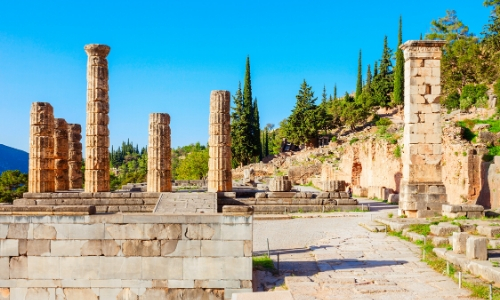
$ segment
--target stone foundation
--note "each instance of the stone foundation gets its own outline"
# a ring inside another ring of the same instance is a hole
[[[81,216],[0,216],[0,295],[1,299],[35,299],[40,300],[61,299],[230,299],[233,292],[252,292],[252,215],[239,212],[238,214],[172,215],[124,215],[120,214]]]

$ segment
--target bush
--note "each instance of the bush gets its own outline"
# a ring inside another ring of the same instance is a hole
[[[494,93],[497,97],[497,101],[496,104],[497,108],[499,108],[500,110],[500,79],[498,79],[496,83],[495,83],[493,87],[494,89]]]
[[[380,118],[377,122],[376,120],[376,125],[379,126],[388,126],[392,124],[392,122],[389,118],[383,117],[385,118]]]
[[[393,152],[395,157],[398,158],[402,157],[401,156],[401,149],[399,145],[397,145]]]
[[[354,138],[352,139],[351,139],[349,143],[351,144],[349,145],[351,145],[356,142],[359,141],[359,138]]]
[[[22,194],[28,190],[27,188],[28,180],[28,175],[20,172],[19,170],[8,170],[3,172],[0,176],[0,202],[11,202],[15,199],[22,198]]]
[[[460,95],[459,93],[455,91],[447,96],[442,103],[442,104],[447,108],[448,112],[454,109],[458,109],[460,106]]]
[[[337,142],[337,138],[338,137],[334,136],[331,138],[331,142]]]

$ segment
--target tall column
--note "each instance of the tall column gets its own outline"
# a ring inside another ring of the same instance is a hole
[[[81,189],[83,185],[83,181],[81,169],[82,165],[82,161],[81,126],[80,124],[68,124],[68,165],[69,189]]]
[[[208,183],[208,192],[223,192],[232,190],[231,155],[230,117],[230,95],[229,91],[216,90],[211,92],[210,101],[209,134],[209,160]]]
[[[29,193],[42,193],[55,191],[54,173],[54,122],[53,108],[49,103],[43,102],[34,102],[31,107],[30,120],[30,139],[28,189]]]
[[[171,148],[170,144],[171,138],[171,133],[169,125],[170,121],[170,117],[169,114],[163,113],[150,113],[149,133],[148,156],[147,192],[172,192],[171,173]]]
[[[55,186],[55,191],[64,191],[69,189],[68,164],[68,125],[65,119],[60,118],[56,118],[54,124],[54,144]]]
[[[104,45],[94,44],[90,44],[83,47],[88,55],[87,74],[87,122],[86,131],[85,192],[106,192],[110,190],[110,175],[109,144],[109,133],[108,126],[109,122],[108,71],[108,63],[106,57],[109,53],[111,47]]]
[[[400,214],[404,214],[409,217],[428,217],[442,213],[442,204],[446,202],[446,190],[442,180],[442,172],[441,168],[442,152],[441,107],[440,103],[441,89],[441,77],[440,62],[442,55],[442,48],[446,42],[442,41],[409,41],[400,46],[404,52],[405,64],[404,134],[403,139],[404,144],[402,157],[403,165],[403,176],[401,184],[400,207]]]

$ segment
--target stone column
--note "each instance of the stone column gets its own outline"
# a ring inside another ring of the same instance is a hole
[[[109,122],[108,71],[108,63],[106,57],[109,53],[110,47],[105,45],[91,44],[83,47],[88,55],[87,74],[87,122],[86,131],[85,192],[106,192],[110,190],[110,175],[109,144],[109,133],[108,126]]]
[[[442,41],[408,41],[400,47],[404,51],[405,63],[404,133],[402,158],[403,164],[403,176],[401,184],[400,203],[400,214],[404,214],[409,217],[427,217],[442,213],[442,204],[446,203],[446,191],[442,179],[442,172],[441,167],[442,155],[441,104],[441,79],[440,62],[442,55],[442,48],[446,42]]]
[[[147,192],[172,192],[171,171],[171,148],[170,144],[171,138],[171,133],[169,125],[170,121],[170,117],[169,114],[163,113],[150,113],[149,133],[148,156]]]
[[[55,191],[62,191],[69,190],[68,157],[68,125],[65,119],[60,118],[56,118],[54,124],[54,144],[55,186]]]
[[[82,161],[81,126],[80,124],[68,124],[68,164],[69,170],[68,174],[69,180],[69,189],[81,189],[83,186],[83,181],[81,169],[82,165]]]
[[[30,120],[30,136],[29,167],[28,192],[33,193],[55,192],[54,169],[54,121],[53,108],[49,103],[43,102],[34,102],[31,107]]]
[[[231,155],[230,117],[230,95],[229,91],[216,90],[211,92],[210,101],[209,134],[209,160],[208,183],[208,192],[224,192],[232,190]]]

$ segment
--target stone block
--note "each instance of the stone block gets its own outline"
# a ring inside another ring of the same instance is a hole
[[[442,212],[442,215],[447,217],[450,218],[455,218],[464,217],[468,214],[465,212],[460,212],[454,213],[446,212]]]
[[[161,256],[170,256],[185,257],[200,256],[201,252],[201,240],[161,240]]]
[[[68,231],[70,239],[79,239],[83,240],[90,239],[90,240],[95,239],[104,239],[104,224],[74,224],[70,226]],[[59,229],[57,229],[58,233],[58,240],[59,238]]]
[[[50,256],[51,252],[50,247],[50,240],[27,240],[27,255],[30,256]]]
[[[60,257],[46,257],[32,256],[28,256],[28,279],[61,279],[60,272]]]
[[[328,192],[320,192],[317,196],[318,199],[329,199],[330,197],[330,193]]]
[[[9,266],[10,262],[9,257],[0,257],[0,280],[8,280],[9,278]]]
[[[65,256],[80,256],[81,247],[85,242],[86,241],[78,240],[52,240],[51,243],[50,248],[51,252],[51,256],[56,256],[60,257]]]
[[[27,279],[28,277],[28,260],[26,256],[20,256],[16,257],[12,257],[10,260],[10,279]],[[7,273],[7,276],[9,272],[1,272],[3,273]],[[5,258],[0,258],[0,259],[4,259]],[[6,269],[1,269],[4,270],[8,270]]]
[[[7,239],[27,239],[29,238],[30,224],[21,224],[17,223],[19,224],[9,224],[8,232],[7,235]]]
[[[183,238],[181,237],[182,229],[181,224],[144,224],[144,230],[146,234],[149,239],[159,239],[163,240],[165,239],[170,240],[179,239]]]
[[[252,280],[252,257],[225,257],[224,260],[224,276],[219,279],[248,280]]]
[[[453,252],[459,254],[465,254],[466,250],[466,242],[470,235],[468,233],[458,232],[453,232],[452,240],[453,242]]]
[[[0,300],[10,300],[10,289],[8,288],[0,288]]]
[[[244,243],[244,255],[245,257],[252,256],[253,254],[253,245],[252,240],[245,240]]]
[[[37,288],[10,288],[10,299],[31,300],[55,300],[55,288],[35,287]]]
[[[86,256],[88,257],[61,257],[59,262],[60,264],[60,278],[67,279],[94,279],[99,278],[100,272],[99,274],[100,269],[99,267],[100,261],[100,257]]]
[[[192,289],[195,287],[194,282],[196,281],[192,280],[168,280],[167,282],[167,286],[165,286],[169,288],[188,289]],[[158,280],[153,280],[156,281]]]
[[[60,298],[63,300],[95,300],[99,299],[98,296],[98,292],[97,294],[95,290],[88,288],[64,288],[63,291],[63,295],[67,298]]]
[[[182,227],[183,228],[182,232],[184,233],[183,236],[191,240],[208,240],[212,239],[212,238],[216,232],[216,230],[212,227],[216,227],[212,224],[209,225],[205,224],[183,224]]]
[[[454,205],[444,204],[442,206],[442,211],[445,212],[449,212],[454,213],[461,212],[462,210],[462,206],[458,205]]]
[[[144,259],[151,259],[148,257],[143,258],[139,257],[107,257],[101,256],[98,269],[99,271],[99,279],[141,279],[138,274],[140,274],[142,266],[141,265]],[[164,269],[158,266],[162,265],[155,265],[159,269]]]
[[[34,231],[33,235],[34,239],[46,239],[51,240],[56,238],[57,233],[54,227],[48,225],[40,224],[34,226]]]
[[[463,212],[482,212],[484,211],[484,207],[481,205],[462,205],[461,207]]]
[[[477,231],[482,235],[484,235],[489,238],[493,238],[500,234],[500,226],[492,226],[478,225],[476,228]]]
[[[7,237],[8,229],[9,225],[7,224],[0,224],[0,239],[5,239]]]
[[[139,256],[143,257],[156,256],[160,256],[160,241],[156,240],[151,241],[147,240],[146,241],[138,240],[127,240],[122,243],[122,252],[124,256]]]
[[[449,236],[453,234],[453,232],[460,232],[460,228],[459,226],[446,223],[440,223],[437,225],[431,225],[430,228],[432,234],[438,236]]]
[[[487,249],[488,239],[486,238],[474,236],[470,236],[467,240],[466,245],[466,256],[468,259],[487,260]]]
[[[183,268],[183,260],[188,259],[188,258],[157,257],[143,257],[141,266],[142,272],[142,279],[168,279],[166,280],[175,279],[179,280],[184,279],[196,279],[194,278],[183,278],[183,272],[184,274],[188,271]],[[213,264],[212,266],[207,266],[214,268]],[[157,267],[159,266],[166,266],[164,267]]]
[[[277,177],[271,179],[269,182],[269,190],[272,192],[286,192],[290,191],[292,187],[292,183],[288,178],[288,176],[275,176]]]
[[[220,279],[227,279],[225,276],[225,265],[229,262],[223,258],[201,257],[185,257],[183,260],[183,264],[181,267],[183,271],[183,279],[202,280],[207,280],[211,279],[215,280]]]
[[[240,257],[244,255],[244,241],[221,241],[205,240],[201,242],[201,256],[206,257],[204,256],[215,257]]]
[[[292,198],[295,196],[296,192],[267,192],[267,198]]]
[[[253,237],[252,226],[248,224],[236,224],[232,225],[228,224],[222,224],[221,227],[220,236],[222,240],[253,240]]]
[[[388,203],[392,203],[395,204],[399,203],[399,194],[389,194],[388,199]]]
[[[472,219],[478,219],[483,217],[484,215],[484,213],[482,212],[467,212],[466,214],[467,218]]]
[[[240,280],[195,280],[194,283],[194,287],[197,288],[233,288],[238,289],[241,287]]]
[[[12,240],[6,239],[8,240],[0,240],[0,256],[18,256],[19,254],[19,242],[18,240],[10,239]]]
[[[259,192],[255,194],[255,198],[258,199],[267,198],[267,194],[264,192]]]
[[[355,199],[337,199],[336,201],[337,205],[357,205],[358,203],[359,202]]]
[[[125,224],[121,225],[117,224],[105,224],[105,239],[119,239],[123,240],[128,239],[147,239],[144,230],[144,224]]]

